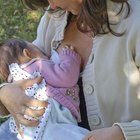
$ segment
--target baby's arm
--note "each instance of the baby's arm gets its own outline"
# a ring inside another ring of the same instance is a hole
[[[74,86],[77,82],[79,77],[80,69],[81,58],[80,57],[74,50],[68,48],[64,48],[59,54],[60,58],[60,64],[56,64],[49,60],[50,61],[46,60],[38,61],[39,70],[41,74],[45,79],[47,83],[55,87],[70,87]]]

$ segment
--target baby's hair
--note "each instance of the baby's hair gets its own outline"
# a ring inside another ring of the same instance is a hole
[[[9,73],[9,65],[12,63],[19,63],[19,59],[21,55],[22,57],[23,53],[24,48],[25,49],[29,49],[26,41],[25,41],[18,39],[11,39],[5,42],[6,43],[1,43],[0,46],[0,80],[4,81],[8,81],[7,80]]]

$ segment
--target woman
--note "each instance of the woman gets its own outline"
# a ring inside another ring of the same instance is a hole
[[[51,7],[51,11],[45,13],[41,20],[38,30],[37,38],[33,43],[48,55],[51,55],[51,48],[55,49],[59,52],[64,45],[67,44],[74,46],[76,51],[80,54],[82,58],[81,75],[83,91],[86,104],[86,108],[83,109],[83,102],[81,104],[81,111],[83,126],[88,127],[87,120],[92,131],[83,140],[128,140],[126,139],[136,140],[140,138],[140,113],[139,108],[140,104],[139,97],[140,97],[139,92],[140,78],[139,74],[140,56],[139,50],[140,38],[140,30],[139,32],[140,19],[139,15],[140,9],[140,0],[64,0],[48,0]],[[45,103],[38,103],[33,99],[29,99],[23,94],[23,100],[15,101],[14,99],[24,93],[23,89],[27,86],[33,84],[37,79],[33,81],[22,81],[4,86],[0,91],[0,97],[1,101],[11,114],[14,115],[18,122],[27,125],[36,125],[38,122],[30,122],[24,119],[23,114],[27,114],[33,116],[42,114],[40,112],[36,113],[28,108],[29,105],[40,105],[44,107]],[[26,0],[25,3],[32,8],[42,7],[46,7],[48,1],[44,0]],[[58,8],[65,10],[61,12]],[[52,15],[49,13],[55,11]],[[80,95],[82,92],[82,87],[81,89]],[[10,107],[11,103],[13,107]],[[82,96],[82,101],[84,101]]]

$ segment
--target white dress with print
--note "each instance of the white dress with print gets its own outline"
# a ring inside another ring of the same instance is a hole
[[[33,118],[28,116],[24,116],[25,118],[30,119],[39,119],[39,125],[36,127],[26,127],[22,125],[20,125],[23,132],[23,136],[22,138],[20,134],[17,135],[18,139],[23,140],[82,140],[85,135],[89,132],[88,130],[77,126],[77,122],[76,120],[68,109],[60,104],[55,100],[46,96],[46,84],[45,80],[41,80],[43,81],[39,84],[34,84],[33,86],[26,89],[25,92],[28,96],[31,96],[36,98],[39,100],[45,100],[49,103],[45,110],[45,112],[43,116],[39,118]],[[33,73],[32,75],[23,70],[18,64],[14,63],[9,66],[10,72],[11,75],[14,81],[17,81],[23,79],[30,79],[34,78],[39,75],[41,75],[37,72]],[[13,117],[11,117],[10,124],[10,128],[12,132],[17,133],[18,133]],[[30,107],[33,109],[38,109],[40,108],[36,108]]]

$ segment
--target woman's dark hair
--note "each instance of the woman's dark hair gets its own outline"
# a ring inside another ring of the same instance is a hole
[[[51,9],[51,7],[48,8],[49,5],[48,0],[21,0],[24,6],[29,9],[33,10],[37,10],[37,9],[41,8],[45,10],[47,9],[47,10],[51,15],[51,13],[55,13],[61,10],[62,12],[63,10],[62,9],[58,7],[55,9]],[[61,15],[64,13],[63,11]]]
[[[114,24],[110,23],[107,10],[107,1],[110,1],[108,0],[83,0],[81,7],[81,11],[79,17],[78,16],[77,26],[80,31],[86,33],[91,32],[93,37],[97,35],[98,35],[104,34],[111,33],[116,36],[120,36],[124,34],[124,32],[122,33],[116,33],[116,32],[112,30],[111,25],[113,25]],[[119,12],[116,14],[120,15],[123,10],[125,3],[128,9],[126,14],[126,18],[129,15],[130,11],[130,6],[128,2],[128,0],[109,0],[115,3],[121,4],[121,6]]]
[[[21,0],[26,7],[31,9],[34,10],[38,9],[39,8],[46,8],[49,4],[47,0]]]
[[[5,43],[1,43],[0,46],[0,78],[2,81],[6,81],[8,77],[9,73],[9,65],[12,63],[19,63],[19,57],[23,55],[23,50],[26,48],[28,48],[28,46],[26,42],[26,41],[21,40],[17,39],[12,39],[10,40]]]
[[[126,18],[129,15],[130,11],[130,6],[128,2],[128,0],[83,0],[81,7],[81,11],[78,17],[77,24],[78,29],[82,32],[85,33],[92,33],[92,36],[100,35],[104,34],[111,33],[116,36],[120,36],[124,34],[124,32],[120,33],[115,32],[110,26],[114,24],[109,21],[109,20],[107,8],[107,1],[111,1],[115,3],[121,4],[120,10],[119,10],[117,14],[120,15],[123,10],[124,6],[126,5],[128,9],[126,14]],[[48,6],[49,4],[47,0],[22,0],[22,1],[25,5],[31,9],[44,8]],[[49,9],[50,14],[51,13],[56,12],[61,9],[53,10]]]

